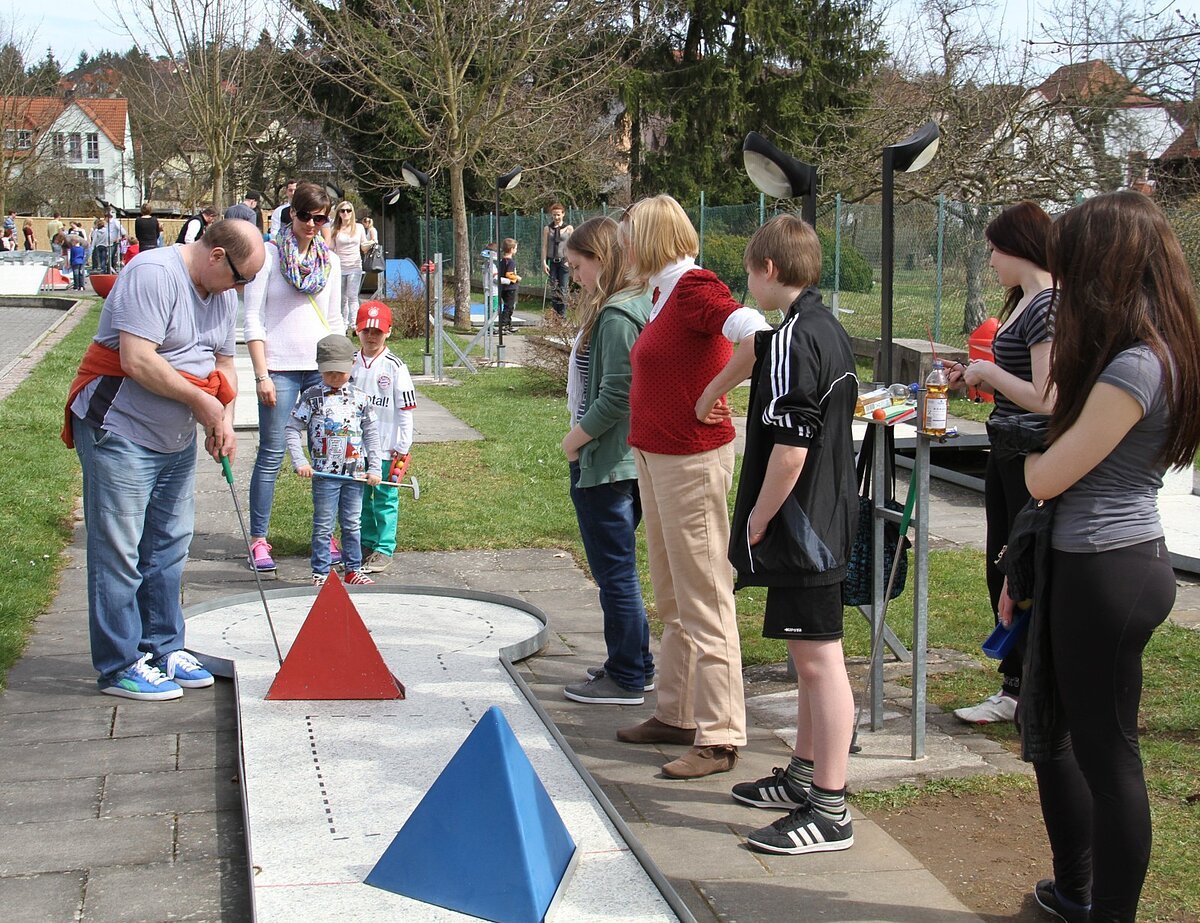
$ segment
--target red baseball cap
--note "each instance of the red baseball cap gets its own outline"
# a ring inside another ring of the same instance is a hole
[[[392,318],[389,306],[379,301],[368,301],[361,304],[357,313],[355,329],[359,331],[369,328],[390,331],[392,324]]]

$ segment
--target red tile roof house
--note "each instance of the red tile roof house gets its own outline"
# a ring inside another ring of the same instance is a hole
[[[120,212],[138,212],[142,199],[134,169],[134,150],[126,100],[122,98],[67,97],[0,97],[0,118],[4,131],[5,159],[19,172],[22,151],[58,161],[85,173],[97,197],[109,203]]]

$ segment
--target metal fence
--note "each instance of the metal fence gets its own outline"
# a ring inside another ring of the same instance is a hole
[[[989,266],[983,228],[1004,206],[969,205],[942,198],[935,202],[916,202],[895,206],[893,332],[896,338],[922,338],[931,335],[939,342],[964,347],[972,325],[966,321],[968,303],[982,305],[984,317],[994,316],[1003,303],[1003,292]],[[881,211],[879,204],[847,203],[837,196],[822,202],[817,215],[817,230],[822,233],[826,267],[821,283],[827,302],[836,307],[850,335],[874,339],[880,331]],[[776,213],[761,202],[730,206],[708,206],[702,201],[686,209],[701,238],[700,262],[727,282],[737,298],[747,300],[741,256],[746,240],[761,223]],[[501,214],[500,236],[518,241],[517,263],[524,293],[536,292],[545,278],[541,268],[541,231],[550,219],[545,214]],[[1200,280],[1200,212],[1175,210],[1167,212],[1189,259],[1194,279]],[[481,272],[483,247],[495,238],[493,215],[469,217],[470,246],[474,271]],[[431,227],[433,252],[441,252],[446,266],[453,266],[454,242],[451,219],[434,219]],[[593,216],[610,213],[610,209],[569,209],[565,221],[574,226]]]

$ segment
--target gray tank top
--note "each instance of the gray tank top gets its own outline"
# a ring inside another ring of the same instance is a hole
[[[558,261],[565,259],[565,250],[567,238],[563,233],[566,226],[565,224],[557,227],[550,225],[547,226],[547,259]]]

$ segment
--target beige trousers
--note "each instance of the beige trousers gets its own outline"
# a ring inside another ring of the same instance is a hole
[[[655,717],[668,725],[696,729],[695,746],[746,745],[746,729],[740,646],[733,594],[733,571],[727,557],[729,530],[727,496],[733,482],[734,450],[731,444],[714,450],[686,456],[660,455],[634,449],[647,541],[649,567],[658,615],[665,626],[656,663],[657,702]]]

